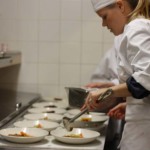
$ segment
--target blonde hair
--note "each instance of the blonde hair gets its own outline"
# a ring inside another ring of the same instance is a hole
[[[138,16],[142,16],[147,19],[150,19],[150,4],[149,0],[127,0],[127,2],[128,2],[130,6],[133,10],[129,15],[128,18],[129,16],[129,21],[130,21],[138,17]]]

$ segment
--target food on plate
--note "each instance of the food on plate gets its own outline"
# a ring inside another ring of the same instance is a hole
[[[56,112],[52,110],[50,111],[44,111],[44,113],[54,113]]]
[[[54,100],[59,101],[63,100],[62,99],[62,98],[55,97]]]
[[[43,126],[39,123],[33,126],[37,128],[42,128]]]
[[[84,138],[84,137],[82,133],[78,134],[72,134],[64,135],[64,137],[77,138]]]
[[[19,133],[12,134],[8,134],[8,136],[12,136],[23,137],[32,137],[32,136],[22,131],[18,134]]]
[[[43,107],[47,108],[56,108],[56,106],[54,105],[48,105]]]
[[[47,120],[48,120],[48,117],[46,116],[42,119]]]
[[[85,122],[89,122],[93,120],[92,119],[91,117],[83,117],[82,116],[81,121]]]

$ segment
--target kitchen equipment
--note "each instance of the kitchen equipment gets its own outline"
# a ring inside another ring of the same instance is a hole
[[[69,103],[69,106],[73,108],[81,108],[81,107],[84,103],[85,99],[90,91],[97,90],[94,88],[86,88],[72,87],[65,87],[65,91],[66,90]]]
[[[74,128],[73,127],[71,123],[73,122],[82,115],[87,112],[88,112],[88,108],[86,108],[72,118],[64,117],[63,118],[63,123],[65,128],[69,131],[70,131]],[[100,95],[100,96],[97,101],[100,102],[102,102],[111,95],[113,91],[111,90],[113,89],[107,89],[109,90],[105,90],[107,91]]]

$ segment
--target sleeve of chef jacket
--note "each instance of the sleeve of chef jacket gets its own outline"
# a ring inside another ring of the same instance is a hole
[[[125,35],[124,38],[124,43],[126,43],[127,49],[127,58],[131,65],[133,69],[133,73],[132,73],[131,77],[128,78],[127,83],[128,88],[132,95],[136,98],[143,98],[149,95],[150,94],[149,90],[150,92],[150,21],[142,19],[140,20],[134,21],[134,23],[125,30],[127,30]]]
[[[119,82],[117,73],[116,56],[114,46],[110,49],[109,49],[101,60],[97,67],[95,71],[92,75],[91,80],[93,82],[113,82],[114,84],[118,84]]]

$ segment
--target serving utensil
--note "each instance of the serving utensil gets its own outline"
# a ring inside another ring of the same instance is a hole
[[[73,127],[73,124],[72,123],[78,118],[82,115],[86,113],[87,111],[88,113],[88,108],[86,108],[72,118],[67,117],[63,117],[63,124],[65,128],[69,131],[72,131]],[[97,103],[102,102],[107,98],[113,93],[112,89],[109,89],[102,94],[100,96],[97,101]]]

